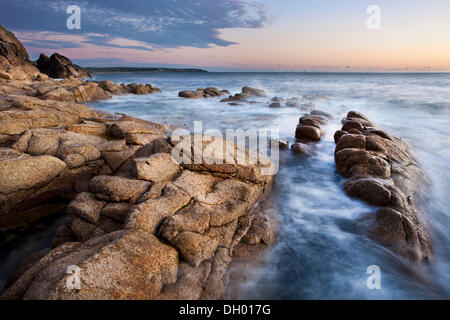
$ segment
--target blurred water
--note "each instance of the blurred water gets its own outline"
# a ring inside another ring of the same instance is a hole
[[[327,99],[314,101],[314,107],[331,113],[337,118],[325,127],[327,134],[317,146],[315,156],[304,159],[287,152],[281,154],[280,167],[272,196],[279,208],[280,228],[278,241],[265,266],[255,272],[253,280],[245,285],[245,298],[298,299],[430,299],[450,297],[450,215],[446,206],[450,193],[449,173],[450,161],[450,74],[347,74],[263,73],[223,73],[167,74],[97,74],[96,78],[124,82],[150,83],[161,88],[163,93],[147,96],[123,96],[90,105],[111,112],[122,112],[154,121],[192,128],[193,121],[202,120],[204,129],[215,128],[222,129],[279,128],[281,137],[293,141],[295,127],[302,112],[296,108],[268,109],[268,99],[253,99],[259,103],[234,106],[219,102],[219,98],[203,100],[190,100],[177,97],[177,91],[211,86],[237,93],[245,85],[265,89],[270,97],[283,97],[325,95]],[[341,189],[342,178],[335,172],[333,135],[339,126],[339,121],[349,110],[356,110],[365,114],[381,128],[410,143],[424,171],[431,181],[430,188],[425,190],[423,207],[435,243],[436,263],[431,275],[422,275],[428,280],[421,280],[419,270],[353,230],[353,222],[359,215],[376,210],[358,201],[349,199]],[[368,265],[379,265],[382,273],[382,290],[369,290],[365,284],[368,276],[366,272]]]
[[[278,241],[268,258],[264,267],[254,271],[253,280],[245,284],[244,298],[301,299],[434,299],[450,298],[450,212],[446,209],[450,191],[450,140],[450,74],[340,74],[274,73],[142,73],[138,74],[95,74],[97,80],[107,79],[120,83],[150,83],[162,89],[162,93],[144,96],[128,95],[89,104],[94,108],[112,112],[122,112],[149,120],[192,129],[193,121],[202,120],[204,129],[221,129],[278,128],[281,137],[293,143],[295,128],[302,111],[296,108],[268,109],[268,99],[262,98],[253,99],[258,103],[235,106],[219,102],[219,98],[196,100],[177,98],[177,91],[212,86],[238,93],[244,85],[265,89],[270,97],[278,96],[283,98],[322,95],[328,99],[314,101],[314,108],[332,113],[336,119],[325,126],[326,136],[317,144],[314,157],[302,158],[287,152],[281,154],[279,171],[271,196],[278,206],[280,223]],[[377,210],[358,201],[348,198],[341,189],[342,178],[336,173],[333,156],[334,148],[333,134],[339,127],[339,122],[349,110],[356,110],[365,114],[382,129],[410,143],[425,173],[430,179],[430,187],[423,190],[424,196],[422,207],[431,230],[436,254],[436,263],[431,273],[426,275],[379,245],[354,231],[353,222],[362,214]],[[381,290],[368,290],[366,268],[371,265],[379,265],[382,273]],[[20,244],[25,248],[31,244]],[[421,280],[420,272],[426,280]]]

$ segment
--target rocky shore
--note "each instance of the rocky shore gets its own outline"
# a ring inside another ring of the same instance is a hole
[[[30,62],[26,51],[14,35],[0,27],[0,231],[14,229],[58,212],[65,214],[65,221],[57,230],[51,246],[28,257],[10,275],[2,299],[205,299],[238,298],[241,284],[248,278],[249,270],[264,261],[265,254],[275,240],[277,229],[277,207],[265,196],[270,190],[275,176],[265,173],[273,164],[261,156],[256,164],[250,163],[251,151],[232,142],[209,136],[189,136],[179,137],[189,145],[180,152],[179,141],[170,137],[171,127],[121,114],[111,114],[94,110],[81,103],[128,94],[153,94],[161,91],[150,84],[117,84],[113,82],[82,80],[90,74],[61,55],[41,56],[37,63],[38,69]],[[357,227],[394,252],[414,262],[429,264],[433,258],[432,244],[418,201],[417,191],[426,181],[408,146],[401,140],[380,130],[362,114],[351,111],[342,122],[342,128],[335,133],[335,162],[338,173],[347,179],[342,185],[346,193],[378,208],[355,222]],[[179,97],[197,99],[229,96],[221,101],[235,105],[254,97],[268,100],[270,108],[297,107],[308,111],[314,108],[301,103],[326,99],[322,96],[283,99],[277,96],[269,100],[264,90],[246,87],[236,94],[213,87],[179,91]],[[313,110],[299,118],[291,151],[298,154],[314,156],[314,147],[325,135],[323,127],[334,119],[330,113]],[[79,270],[80,282],[78,288],[72,289],[73,270]],[[276,141],[281,150],[289,149],[289,141]],[[176,161],[182,154],[187,162]]]
[[[273,175],[261,173],[273,164],[261,157],[257,164],[237,162],[237,159],[249,159],[249,151],[230,142],[205,136],[196,136],[192,141],[202,140],[202,163],[178,163],[173,158],[178,144],[169,138],[169,127],[120,114],[112,114],[96,111],[80,103],[121,94],[148,94],[160,91],[150,85],[118,85],[109,81],[98,82],[81,80],[76,77],[86,75],[79,69],[75,69],[67,58],[56,55],[48,59],[41,57],[41,64],[52,64],[50,76],[67,78],[58,82],[36,69],[29,61],[26,51],[12,33],[0,28],[1,65],[0,76],[0,229],[5,230],[18,227],[62,210],[66,213],[65,223],[56,232],[52,247],[35,253],[26,259],[11,274],[2,299],[215,299],[237,293],[236,273],[227,273],[228,265],[251,263],[274,239],[276,230],[273,210],[265,210],[264,194],[271,188]],[[67,286],[73,266],[80,269],[80,288],[74,289]],[[184,151],[184,156],[193,159],[194,155]],[[189,151],[199,147],[193,144]],[[235,251],[240,258],[233,259]]]

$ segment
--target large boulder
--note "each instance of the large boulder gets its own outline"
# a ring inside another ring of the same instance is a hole
[[[41,186],[46,184],[62,172],[66,167],[64,163],[57,158],[50,156],[40,156],[36,157],[22,156],[12,158],[0,159],[0,181],[3,181],[0,185],[0,193],[7,194],[14,192],[20,189],[30,189],[34,187]]]
[[[66,57],[61,55],[57,53],[55,53],[48,57],[42,53],[36,63],[38,68],[40,72],[45,74],[52,78],[64,78],[73,77],[77,78],[92,77],[89,73],[79,66],[75,64],[73,64],[71,60]]]
[[[294,153],[302,155],[311,155],[313,148],[307,144],[314,143],[320,141],[325,134],[321,127],[329,121],[332,117],[331,115],[325,112],[317,110],[312,110],[309,114],[305,114],[299,119],[299,123],[296,128],[295,135],[296,143],[293,144],[291,149]]]
[[[178,254],[175,249],[162,243],[154,236],[139,230],[122,230],[92,239],[83,243],[75,243],[63,245],[55,249],[36,263],[29,269],[4,293],[3,298],[10,299],[22,298],[27,299],[95,300],[130,299],[155,299],[164,285],[176,282],[178,267]],[[72,265],[79,268],[81,284],[79,289],[67,287],[71,280],[71,275],[68,271]]]
[[[12,149],[0,148],[0,181],[2,181],[0,188],[0,229],[6,229],[19,226],[30,221],[33,221],[54,212],[52,210],[61,208],[57,202],[46,204],[47,199],[54,197],[58,189],[61,192],[67,191],[67,184],[65,180],[62,176],[66,168],[66,164],[57,158],[48,155],[35,157],[20,153]]]

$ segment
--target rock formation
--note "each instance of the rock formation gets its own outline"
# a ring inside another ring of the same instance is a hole
[[[243,87],[241,93],[238,93],[233,96],[231,95],[227,98],[221,100],[221,102],[233,102],[246,101],[246,99],[253,96],[254,97],[266,97],[267,95],[265,91],[261,89],[258,89],[250,87]]]
[[[179,97],[193,99],[200,99],[207,98],[216,97],[228,94],[229,96],[230,92],[227,90],[221,90],[217,88],[213,87],[210,87],[206,88],[199,88],[195,91],[189,90],[180,91],[178,94]]]
[[[253,254],[274,240],[275,232],[273,220],[262,207],[261,198],[272,184],[271,162],[260,157],[257,163],[249,163],[255,154],[234,144],[217,138],[198,136],[181,138],[185,148],[178,149],[179,143],[167,137],[167,128],[159,124],[124,115],[99,112],[79,103],[118,94],[146,94],[160,91],[155,86],[139,84],[118,85],[110,81],[95,82],[79,80],[72,75],[61,81],[56,81],[39,72],[28,62],[26,52],[14,36],[1,29],[1,62],[7,76],[0,76],[0,230],[18,227],[63,209],[66,214],[65,223],[56,231],[52,247],[35,253],[23,261],[10,276],[7,289],[1,299],[212,299],[221,297],[232,280],[227,271],[236,249],[241,260],[254,261]],[[81,281],[79,290],[68,285],[72,268],[79,268]],[[175,161],[179,157],[196,161]]]
[[[0,79],[5,79],[9,80],[13,79],[24,80],[29,79],[31,76],[36,77],[40,72],[30,63],[28,54],[23,46],[13,33],[9,32],[0,25]]]
[[[79,66],[75,64],[68,58],[57,53],[54,53],[49,57],[44,54],[41,54],[36,62],[37,67],[41,73],[45,74],[52,78],[58,78],[60,79],[72,77],[79,78],[90,78],[91,76],[89,73]]]
[[[68,207],[66,223],[57,232],[54,244],[56,248],[37,261],[10,286],[3,295],[3,299],[214,299],[221,297],[224,292],[227,267],[233,259],[233,250],[240,243],[254,246],[273,243],[274,231],[271,221],[261,211],[252,210],[271,185],[272,176],[263,173],[272,164],[262,160],[256,164],[238,163],[236,159],[244,159],[248,151],[229,142],[217,138],[199,137],[203,139],[202,162],[177,164],[172,157],[175,145],[170,139],[160,138],[142,147],[120,166],[113,175],[99,175],[90,180],[87,190],[78,194]],[[70,265],[75,265],[81,269],[81,288],[76,290],[67,289],[66,283],[70,275],[65,272]],[[188,154],[189,159],[194,160],[193,155]]]
[[[371,205],[379,208],[375,213],[369,214],[359,221],[359,225],[369,232],[372,237],[395,252],[411,260],[426,263],[432,259],[432,246],[422,214],[417,203],[417,192],[425,184],[425,180],[416,161],[411,154],[408,145],[401,140],[375,128],[373,123],[360,113],[351,111],[343,121],[342,129],[336,132],[335,137],[336,144],[335,159],[338,172],[344,177],[349,178],[343,184],[346,194],[358,198]]]
[[[314,110],[309,113],[303,116],[299,120],[299,124],[297,125],[295,134],[296,142],[291,146],[291,150],[295,153],[308,155],[311,154],[311,149],[309,145],[311,143],[320,141],[324,133],[320,126],[324,125],[329,120],[333,118],[330,114],[322,111]]]
[[[125,160],[141,146],[164,135],[164,128],[159,125],[124,116],[114,116],[94,111],[87,106],[64,102],[46,101],[24,96],[14,96],[4,101],[8,104],[5,111],[0,112],[0,137],[2,138],[0,152],[0,180],[3,184],[0,188],[0,229],[11,228],[36,219],[61,209],[74,194],[85,189],[90,178],[102,172],[110,172],[115,170],[120,162]]]

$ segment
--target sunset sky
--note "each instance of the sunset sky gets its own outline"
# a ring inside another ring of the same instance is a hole
[[[340,0],[217,0],[75,1],[13,0],[0,2],[0,24],[14,32],[24,44],[33,60],[42,52],[50,54],[56,51],[69,57],[82,66],[151,66],[174,67],[200,67],[213,71],[450,71],[450,0]],[[66,26],[66,8],[73,3],[81,7],[81,30],[69,30]],[[370,30],[365,23],[370,15],[366,11],[370,5],[377,5],[381,11],[381,29]]]

